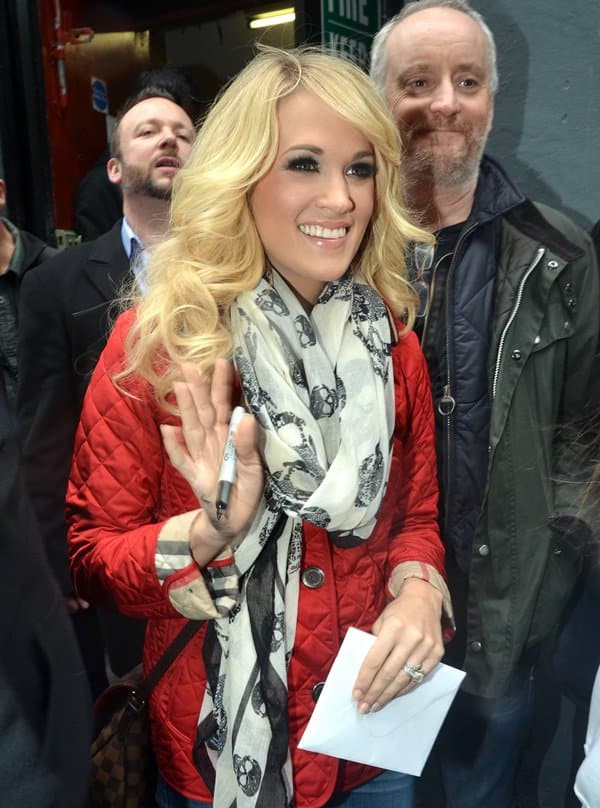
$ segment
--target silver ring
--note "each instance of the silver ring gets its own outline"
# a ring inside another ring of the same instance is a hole
[[[425,676],[424,672],[422,670],[422,664],[415,664],[408,662],[403,666],[403,670],[411,679],[413,684],[417,685],[421,683]]]

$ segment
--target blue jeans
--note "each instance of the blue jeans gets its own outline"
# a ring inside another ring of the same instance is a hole
[[[448,808],[512,808],[515,804],[515,776],[530,724],[533,694],[531,665],[524,665],[516,672],[507,695],[494,699],[481,698],[459,691],[435,744],[423,778],[440,777],[444,796],[427,795],[419,804]]]
[[[333,800],[327,805],[333,808],[413,808],[414,802],[414,778],[408,775],[387,771],[349,793]],[[175,791],[159,776],[155,795],[157,808],[212,808],[212,804],[192,800],[182,796]]]
[[[345,794],[331,800],[326,806],[333,808],[414,808],[414,786],[415,778],[409,775],[391,771],[384,771],[375,778]]]
[[[155,801],[157,808],[212,808],[212,803],[206,803],[190,799],[180,794],[164,781],[158,773],[155,795]]]

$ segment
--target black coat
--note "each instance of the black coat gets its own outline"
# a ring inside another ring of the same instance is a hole
[[[58,250],[47,245],[36,236],[24,230],[19,230],[20,235],[24,250],[23,263],[23,271],[24,273],[35,267],[54,256],[58,254]]]
[[[106,342],[117,313],[115,302],[123,285],[130,280],[129,260],[121,243],[121,219],[110,231],[97,239],[68,249],[27,275],[21,287],[20,304],[18,417],[27,486],[52,568],[65,595],[73,592],[68,563],[64,503],[75,433],[89,380]],[[144,622],[103,610],[75,614],[75,625],[95,696],[105,684],[103,654],[97,643],[105,643],[113,671],[121,676],[141,660]],[[103,637],[99,637],[96,619],[100,621]]]
[[[41,266],[28,272],[21,286],[19,320],[19,383],[18,413],[27,485],[40,525],[52,567],[65,594],[72,592],[66,553],[66,531],[63,508],[75,432],[89,379],[109,334],[114,313],[112,304],[129,274],[129,262],[122,244],[120,222],[98,239],[68,249]]]
[[[32,510],[21,478],[16,440],[3,429],[0,444],[0,549],[4,578],[0,591],[0,804],[10,806],[80,808],[85,804],[91,727],[91,706],[86,676],[62,597],[49,568]],[[0,416],[4,427],[10,417],[4,399],[0,403]]]
[[[21,246],[20,266],[16,268],[18,274],[12,275],[8,280],[8,294],[15,296],[13,305],[18,306],[20,288],[24,277],[29,271],[57,254],[58,250],[48,246],[36,236],[24,230],[18,229],[18,236]],[[14,412],[16,405],[18,378],[18,364],[14,365],[17,348],[16,335],[11,329],[7,332],[3,332],[1,336],[0,358],[2,367],[0,371],[10,409]],[[0,220],[0,228],[4,228],[4,224]],[[9,223],[11,227],[15,226]]]

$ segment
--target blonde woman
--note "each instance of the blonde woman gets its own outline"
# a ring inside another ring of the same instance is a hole
[[[170,236],[153,254],[147,296],[118,322],[92,379],[79,430],[68,497],[72,567],[80,594],[93,600],[110,599],[126,614],[148,618],[144,664],[150,668],[187,619],[206,621],[153,693],[150,710],[159,776],[156,797],[159,806],[358,806],[403,808],[412,805],[412,778],[298,750],[297,744],[348,626],[356,626],[378,637],[356,678],[353,694],[360,713],[377,710],[426,676],[442,656],[441,611],[450,614],[437,521],[437,495],[431,404],[425,364],[410,326],[416,302],[404,276],[404,253],[408,240],[428,238],[406,220],[398,200],[398,143],[395,129],[367,78],[351,63],[316,52],[264,50],[239,74],[210,111],[175,189]],[[233,403],[246,409],[236,433],[237,476],[224,514],[216,509],[218,474]]]

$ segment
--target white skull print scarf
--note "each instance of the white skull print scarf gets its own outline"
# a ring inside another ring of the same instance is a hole
[[[199,718],[194,760],[206,782],[214,789],[214,808],[284,808],[292,804],[293,791],[287,727],[287,666],[293,649],[297,614],[303,519],[327,529],[331,541],[339,546],[354,546],[370,536],[387,484],[394,419],[394,399],[391,348],[393,336],[387,307],[371,288],[348,277],[327,284],[309,316],[292,290],[276,271],[269,270],[253,291],[241,294],[231,309],[235,361],[247,406],[264,431],[265,490],[261,506],[244,541],[235,550],[235,566],[225,570],[208,568],[203,573],[222,617],[210,622],[203,651],[208,683]]]

